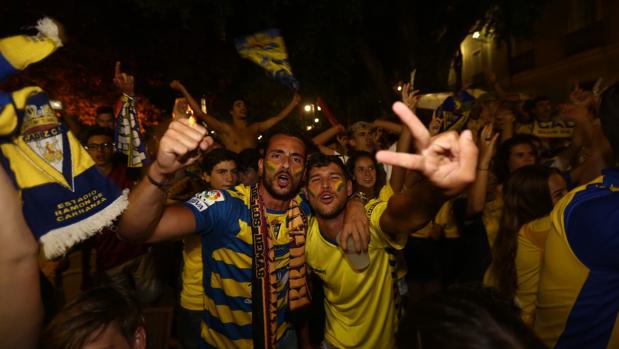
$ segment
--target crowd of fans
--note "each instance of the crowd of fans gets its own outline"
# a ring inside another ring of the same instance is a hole
[[[53,348],[84,348],[93,343],[145,349],[150,336],[141,310],[163,305],[174,306],[174,330],[167,347],[378,348],[411,347],[422,348],[610,348],[619,346],[619,289],[616,263],[619,243],[616,188],[619,183],[614,154],[619,153],[619,85],[598,85],[590,92],[576,86],[562,104],[555,105],[547,98],[508,93],[492,79],[488,91],[455,95],[434,110],[416,110],[420,95],[406,83],[394,111],[403,121],[358,121],[347,128],[337,124],[311,139],[297,131],[278,128],[276,124],[295,112],[302,97],[295,92],[289,105],[272,117],[253,123],[243,98],[231,102],[228,122],[205,111],[178,80],[169,85],[183,96],[164,132],[146,135],[150,165],[140,170],[128,169],[124,158],[115,153],[113,107],[99,107],[95,126],[83,126],[72,117],[59,114],[81,141],[99,171],[122,189],[130,189],[129,207],[114,224],[70,251],[81,271],[79,296],[69,300],[62,277],[70,258],[49,260],[37,255],[36,241],[30,240],[20,212],[19,200],[4,171],[0,171],[0,189],[3,193],[1,246],[15,246],[10,253],[2,253],[1,274],[20,275],[10,282],[3,281],[3,309],[13,310],[12,299],[32,298],[20,308],[20,318],[2,320],[5,330],[10,320],[25,323],[18,332],[1,334],[8,345]],[[133,77],[117,69],[114,81],[123,95],[133,98]],[[42,310],[44,305],[43,331],[39,326]]]

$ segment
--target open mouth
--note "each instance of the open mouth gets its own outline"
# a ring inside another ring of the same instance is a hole
[[[334,201],[335,200],[335,196],[334,194],[329,192],[325,192],[319,196],[319,199],[322,203],[327,204],[328,204]]]
[[[282,173],[276,176],[277,184],[281,187],[287,187],[289,184],[291,180],[290,175],[285,173]]]

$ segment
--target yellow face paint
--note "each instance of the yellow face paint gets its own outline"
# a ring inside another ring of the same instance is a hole
[[[266,170],[271,173],[272,173],[276,172],[277,168],[277,165],[269,160],[266,160]]]
[[[340,192],[344,187],[344,181],[342,179],[338,179],[335,183],[335,188],[337,192]]]
[[[303,166],[298,165],[300,166],[294,166],[292,167],[293,175],[296,176],[300,175],[304,169]]]
[[[318,193],[310,186],[308,186],[308,189],[311,196],[317,196]]]

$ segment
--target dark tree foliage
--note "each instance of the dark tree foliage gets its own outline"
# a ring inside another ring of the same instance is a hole
[[[121,60],[126,68],[138,77],[138,90],[163,108],[170,108],[174,95],[167,85],[173,79],[182,80],[195,95],[210,93],[215,96],[214,112],[223,116],[227,115],[225,101],[229,95],[244,95],[250,104],[250,113],[258,118],[268,116],[287,103],[291,93],[280,84],[267,78],[261,68],[239,57],[234,48],[234,38],[268,28],[280,28],[284,36],[294,73],[301,84],[301,92],[306,97],[323,96],[342,122],[379,117],[387,112],[396,95],[392,88],[398,81],[407,80],[411,70],[417,68],[416,87],[428,92],[447,89],[448,72],[461,41],[473,30],[484,29],[499,40],[531,35],[532,24],[541,10],[543,1],[517,0],[351,1],[317,0],[121,0],[97,1],[60,0],[53,1],[31,0],[6,0],[0,12],[0,35],[14,34],[43,15],[55,17],[65,25],[70,41],[49,60],[42,63],[38,73],[55,70],[50,76],[62,76],[82,94],[95,96],[102,92],[111,94],[110,82],[114,61]]]

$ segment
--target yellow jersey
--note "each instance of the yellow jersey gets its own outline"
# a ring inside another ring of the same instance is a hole
[[[395,343],[395,333],[397,326],[397,317],[398,295],[396,271],[395,249],[401,250],[407,240],[394,241],[382,232],[379,223],[380,218],[387,206],[386,202],[374,199],[366,205],[371,235],[368,251],[370,263],[364,271],[355,271],[348,262],[345,254],[335,241],[320,232],[317,218],[311,218],[308,229],[306,247],[306,260],[310,270],[323,281],[325,298],[324,303],[326,315],[325,330],[325,340],[337,348],[392,348]]]

